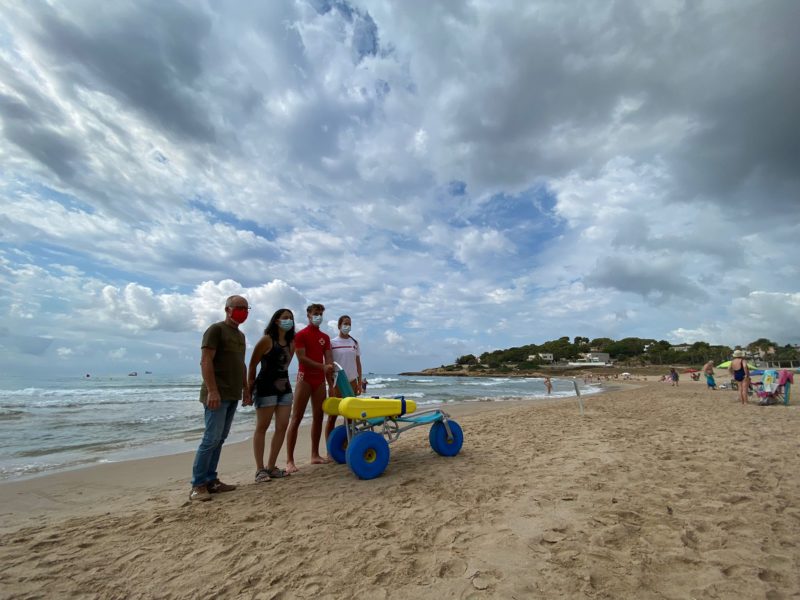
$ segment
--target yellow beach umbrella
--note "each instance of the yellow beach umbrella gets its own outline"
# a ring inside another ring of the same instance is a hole
[[[727,369],[730,365],[732,361],[728,360],[716,366],[716,368],[725,369]],[[756,365],[754,365],[750,363],[748,363],[748,367],[751,369],[757,369]]]

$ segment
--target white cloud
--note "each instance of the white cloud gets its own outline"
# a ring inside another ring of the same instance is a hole
[[[390,329],[391,330],[386,330],[385,335],[385,339],[388,344],[393,345],[397,345],[403,343],[404,339],[400,334],[395,331]]]
[[[724,3],[663,2],[582,7],[556,2],[418,3],[267,3],[251,6],[117,3],[100,11],[92,1],[75,4],[12,3],[0,6],[0,120],[0,229],[0,329],[27,332],[2,337],[2,360],[35,369],[35,359],[53,354],[61,367],[79,369],[125,347],[127,362],[157,358],[175,371],[197,370],[198,336],[209,323],[221,318],[225,296],[242,292],[255,308],[244,327],[249,341],[257,338],[274,309],[288,306],[302,326],[307,301],[324,302],[330,318],[351,314],[366,356],[380,370],[399,370],[449,362],[463,347],[497,348],[567,335],[684,339],[694,335],[747,344],[747,335],[795,342],[797,265],[787,258],[798,253],[796,152],[798,91],[789,77],[800,50],[791,3],[745,2],[734,11]],[[788,41],[781,45],[765,43],[764,35]],[[770,89],[755,101],[752,89]]]

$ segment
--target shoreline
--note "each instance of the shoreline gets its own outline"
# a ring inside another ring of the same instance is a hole
[[[191,467],[196,449],[174,453],[77,466],[66,469],[0,481],[0,534],[16,530],[21,523],[33,524],[37,519],[61,518],[102,514],[103,508],[97,508],[96,504],[107,496],[117,501],[144,488],[150,490],[154,501],[161,502],[165,499],[159,494],[158,483],[164,484],[169,490],[168,498],[180,500],[181,490],[188,496]],[[251,470],[255,472],[251,432],[246,440],[225,443],[220,461],[220,478],[227,482],[242,485],[253,484],[253,474],[247,475],[246,463],[252,465]],[[458,417],[497,410],[517,405],[574,402],[578,412],[577,398],[573,396],[547,398],[514,398],[498,401],[465,401],[430,406],[443,410],[453,417]],[[301,425],[295,455],[299,465],[305,464],[305,469],[317,469],[325,465],[310,465],[309,421]],[[615,390],[609,386],[600,391],[582,397],[596,397]],[[265,440],[265,458],[268,453],[273,431],[268,431]],[[279,456],[278,465],[285,465],[285,443]],[[321,454],[326,454],[323,439],[320,444]],[[628,387],[622,384],[616,390]]]
[[[79,460],[68,461],[63,464],[53,463],[44,468],[14,474],[0,479],[0,486],[10,483],[22,481],[104,465],[116,465],[134,460],[147,459],[194,452],[202,434],[202,417],[200,412],[196,421],[200,430],[178,432],[169,438],[157,440],[146,444],[135,444],[103,453],[89,454]],[[254,411],[239,407],[227,445],[242,443],[251,443],[255,419]],[[438,407],[445,410],[460,403],[482,402],[482,400],[456,400],[458,401],[434,402],[418,405],[418,409]],[[301,427],[307,427],[310,422],[310,412],[305,416]],[[529,400],[540,401],[547,397],[529,396]],[[602,393],[606,390],[600,389],[593,393]],[[504,398],[517,397],[510,394]],[[562,381],[572,381],[568,377]],[[383,390],[376,389],[375,394]],[[605,382],[607,388],[610,382]]]
[[[539,378],[550,377],[579,378],[587,375],[609,377],[620,375],[624,372],[628,372],[635,377],[661,376],[672,367],[682,370],[690,367],[690,365],[659,365],[637,366],[594,366],[590,364],[575,366],[562,366],[557,365],[541,365],[535,370],[515,370],[506,372],[488,369],[470,370],[466,367],[450,370],[440,367],[425,369],[421,371],[414,371],[399,373],[404,376],[465,377],[520,378]],[[715,371],[722,371],[715,368]]]

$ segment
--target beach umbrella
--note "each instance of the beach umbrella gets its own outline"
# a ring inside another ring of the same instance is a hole
[[[725,369],[727,369],[730,365],[732,361],[728,360],[716,366],[716,368]],[[752,364],[748,363],[748,367],[751,369],[756,369],[756,366]]]

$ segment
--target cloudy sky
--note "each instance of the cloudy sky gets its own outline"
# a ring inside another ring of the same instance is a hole
[[[0,3],[0,359],[8,372],[56,374],[153,372],[196,373],[201,332],[221,315],[225,296],[242,292],[254,308],[244,329],[252,346],[272,311],[287,305],[302,323],[307,302],[323,302],[332,322],[343,312],[352,316],[367,371],[394,372],[450,363],[458,356],[565,336],[650,337],[672,341],[744,344],[764,335],[781,343],[800,342],[800,35],[800,4],[794,0],[592,2],[475,0],[471,2],[306,0],[266,2],[91,1]]]

